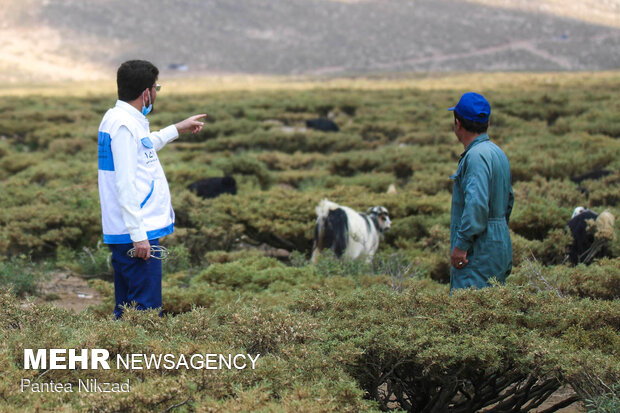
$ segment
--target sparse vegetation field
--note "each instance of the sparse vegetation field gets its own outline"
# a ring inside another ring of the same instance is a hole
[[[112,321],[113,291],[107,248],[102,245],[97,180],[97,125],[116,97],[109,93],[6,93],[0,100],[0,281],[10,289],[1,295],[0,316],[0,411],[167,411],[372,411],[392,409],[419,411],[501,411],[508,408],[535,409],[562,385],[573,389],[572,400],[593,411],[612,411],[617,406],[620,369],[620,241],[616,238],[609,245],[613,258],[571,268],[564,259],[569,240],[564,228],[576,205],[620,215],[620,73],[568,75],[490,75],[482,84],[479,77],[375,80],[277,85],[210,91],[198,81],[167,94],[166,82],[149,119],[154,130],[195,113],[209,113],[202,133],[184,136],[158,153],[170,184],[176,216],[176,232],[162,241],[173,253],[164,266],[164,314],[129,311],[124,321]],[[462,149],[451,131],[452,115],[447,111],[472,84],[480,85],[492,106],[490,136],[510,157],[516,201],[510,225],[514,249],[514,270],[505,287],[448,294],[451,180]],[[23,348],[107,348],[113,355],[137,353],[261,353],[257,370],[24,371]],[[309,264],[316,205],[323,197],[362,210],[378,204],[388,208],[393,222],[372,265],[338,261],[327,254],[315,267]],[[28,297],[45,294],[36,288],[49,272],[61,270],[81,275],[104,297],[103,302],[77,315],[49,304],[33,303]],[[20,392],[19,380],[74,382],[83,377],[120,382],[130,378],[133,391],[123,395]],[[205,201],[185,188],[195,180],[230,173],[238,182],[239,193]],[[336,134],[305,129],[305,119],[329,115],[341,128]],[[569,178],[596,169],[613,171],[602,179],[581,182],[589,196]],[[395,183],[398,194],[385,193]]]

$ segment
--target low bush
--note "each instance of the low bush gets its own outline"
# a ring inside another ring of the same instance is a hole
[[[99,242],[94,248],[83,247],[81,251],[77,251],[63,246],[59,247],[56,253],[56,265],[62,269],[67,269],[78,274],[82,277],[87,278],[101,278],[110,281],[113,279],[113,271],[111,263],[111,253],[108,247]]]
[[[551,293],[532,295],[519,288],[499,288],[454,293],[452,297],[426,293],[415,288],[398,295],[383,288],[371,288],[363,291],[327,296],[317,293],[302,298],[293,306],[315,315],[322,323],[326,336],[323,346],[357,381],[370,399],[376,400],[383,409],[398,407],[412,411],[476,411],[486,407],[490,411],[535,408],[561,385],[567,383],[578,385],[586,375],[595,374],[608,380],[617,380],[620,366],[615,358],[613,347],[619,338],[616,322],[620,314],[617,303],[597,304],[601,311],[598,316],[591,313],[592,303],[563,299]],[[606,359],[606,368],[578,362],[594,358]],[[597,336],[607,344],[603,345],[587,336]]]
[[[397,89],[349,90],[329,88],[161,96],[158,112],[149,117],[153,129],[164,127],[199,108],[209,114],[201,134],[181,137],[158,154],[169,179],[176,216],[175,232],[161,241],[173,254],[164,264],[163,316],[128,309],[124,321],[112,321],[113,293],[106,247],[102,245],[96,166],[96,125],[115,97],[101,95],[70,99],[62,97],[7,97],[0,102],[0,275],[14,289],[0,298],[0,364],[6,377],[0,384],[0,410],[38,410],[147,411],[173,409],[192,411],[374,411],[390,409],[452,411],[533,409],[561,385],[570,385],[577,395],[565,402],[588,399],[592,409],[615,405],[611,388],[592,384],[618,382],[618,263],[620,236],[609,244],[612,258],[597,260],[590,266],[567,267],[564,255],[571,238],[564,229],[576,205],[620,215],[620,144],[613,109],[619,97],[617,75],[593,76],[579,84],[558,79],[525,87],[490,87],[486,93],[494,108],[490,137],[504,149],[511,162],[515,201],[511,224],[515,266],[506,287],[448,294],[451,179],[463,150],[451,131],[452,117],[444,109],[453,105],[460,92],[452,89]],[[219,371],[96,371],[92,376],[102,380],[132,380],[132,394],[115,397],[104,395],[23,394],[15,390],[20,377],[76,381],[80,371],[24,372],[20,363],[24,344],[45,348],[108,348],[116,354],[147,352],[263,351],[260,368],[253,372]],[[317,204],[323,197],[362,212],[377,204],[388,208],[393,223],[371,264],[337,260],[326,251],[316,267],[309,265]],[[37,293],[35,285],[43,270],[22,257],[56,261],[53,266],[96,277],[88,281],[104,297],[102,303],[78,315],[14,298]],[[232,173],[238,183],[238,193],[205,200],[185,188],[196,179]],[[307,130],[304,120],[329,115],[341,128],[338,134]],[[616,171],[603,179],[583,182],[581,191],[569,178],[596,169]],[[275,249],[286,249],[280,261],[264,256]],[[398,194],[385,194],[389,184],[395,184]]]
[[[610,260],[602,259],[587,267],[582,264],[575,267],[568,267],[564,265],[545,266],[535,260],[528,260],[522,265],[514,270],[513,275],[508,279],[512,282],[532,286],[539,290],[549,290],[557,292],[559,295],[608,300],[616,300],[620,298],[620,258]]]
[[[418,411],[428,409],[465,411],[536,408],[562,385],[571,385],[579,394],[567,401],[593,396],[582,393],[591,376],[613,384],[620,376],[620,365],[615,354],[620,338],[620,307],[617,301],[600,301],[563,298],[551,291],[532,293],[523,287],[513,286],[455,292],[451,297],[443,291],[434,292],[421,281],[413,282],[399,293],[386,284],[334,284],[282,291],[291,299],[260,303],[260,297],[238,296],[232,292],[245,288],[218,276],[213,282],[231,295],[227,304],[218,296],[218,288],[210,288],[213,305],[185,308],[176,316],[158,317],[156,311],[127,310],[122,322],[87,314],[76,315],[44,304],[32,304],[26,312],[10,294],[0,295],[0,328],[5,338],[5,350],[0,358],[5,371],[0,406],[33,406],[42,401],[40,394],[13,391],[24,375],[35,379],[41,372],[23,372],[23,348],[63,348],[107,348],[112,356],[130,354],[261,353],[255,370],[98,370],[91,370],[88,376],[103,381],[131,381],[132,392],[117,397],[101,394],[62,396],[50,393],[45,400],[47,408],[54,409],[90,405],[94,410],[131,404],[138,412],[183,403],[194,410],[206,406],[235,406],[251,397],[258,397],[251,405],[285,409],[291,403],[302,410],[311,409],[319,395],[328,401],[322,411],[351,411],[396,408]],[[45,380],[77,383],[80,371],[56,370],[47,372]],[[253,262],[277,273],[283,269],[272,261],[259,259]],[[172,287],[168,299],[178,290]]]
[[[611,413],[620,411],[620,385],[616,384],[612,384],[610,387],[603,384],[608,390],[602,394],[596,395],[590,399],[586,399],[586,403],[585,403],[588,413]],[[601,384],[597,385],[601,387]]]
[[[0,261],[0,284],[5,288],[9,288],[14,295],[21,297],[28,295],[34,295],[38,293],[39,288],[38,284],[41,278],[41,271],[34,265],[30,259],[22,256]]]

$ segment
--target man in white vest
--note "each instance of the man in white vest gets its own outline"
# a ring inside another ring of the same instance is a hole
[[[159,244],[159,238],[172,233],[174,229],[174,215],[168,183],[156,152],[184,132],[198,133],[202,130],[204,114],[196,115],[156,132],[151,132],[146,115],[151,111],[160,87],[156,82],[160,71],[148,61],[133,60],[122,63],[117,72],[118,99],[114,107],[106,112],[99,127],[98,138],[98,180],[102,215],[103,241],[111,248],[116,302],[114,313],[118,319],[122,316],[123,306],[135,303],[137,309],[162,308],[161,287],[162,269],[160,260],[151,259],[151,247]],[[126,253],[134,247],[133,258]]]

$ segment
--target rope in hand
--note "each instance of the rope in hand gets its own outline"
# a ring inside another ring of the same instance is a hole
[[[165,247],[157,245],[154,245],[150,247],[150,257],[159,260],[164,260],[168,257],[170,253]],[[132,258],[134,258],[135,250],[135,248],[131,248],[131,249],[127,251],[127,255]]]

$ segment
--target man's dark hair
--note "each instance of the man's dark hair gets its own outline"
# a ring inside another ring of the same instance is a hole
[[[460,121],[464,129],[472,133],[476,133],[481,134],[487,132],[488,127],[490,123],[488,121],[483,123],[477,122],[472,121],[464,118],[455,111],[453,111],[454,117]]]
[[[131,60],[122,63],[117,72],[117,81],[118,99],[125,101],[132,101],[139,97],[144,90],[153,86],[158,78],[159,70],[150,62],[142,60]]]

